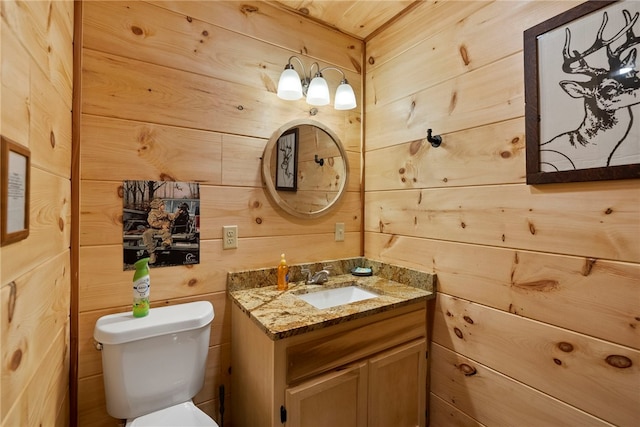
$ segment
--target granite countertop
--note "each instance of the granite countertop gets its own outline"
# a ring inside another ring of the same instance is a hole
[[[228,293],[233,302],[255,322],[272,340],[276,340],[356,319],[379,313],[384,311],[435,298],[435,276],[429,274],[369,261],[363,258],[335,261],[332,269],[339,274],[330,276],[328,282],[320,285],[307,285],[303,279],[290,283],[287,291],[278,291],[276,286],[270,283],[275,269],[256,270],[252,272],[228,273]],[[295,295],[351,285],[352,284],[375,293],[378,297],[325,309],[318,309],[299,298]],[[344,271],[350,271],[354,265],[372,267],[376,275],[365,277],[355,276]],[[294,275],[307,266],[295,266],[289,272]],[[327,263],[320,265],[326,267]]]

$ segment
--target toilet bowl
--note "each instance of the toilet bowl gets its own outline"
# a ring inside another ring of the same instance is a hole
[[[218,424],[202,411],[194,405],[192,401],[182,403],[141,416],[132,420],[128,420],[125,427],[164,427],[187,426],[203,426],[218,427]]]
[[[196,302],[151,309],[148,315],[142,318],[134,318],[131,312],[113,314],[101,317],[96,323],[94,337],[102,354],[103,378],[108,413],[113,417],[127,420],[126,425],[139,427],[180,426],[217,426],[216,422],[194,404],[192,400],[203,386],[210,332],[210,325],[214,317],[213,305],[207,301]]]

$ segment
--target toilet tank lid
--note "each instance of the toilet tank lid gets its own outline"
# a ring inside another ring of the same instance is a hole
[[[176,333],[199,328],[210,324],[214,317],[213,305],[208,301],[198,301],[165,307],[151,308],[147,316],[140,318],[133,317],[132,312],[117,313],[104,316],[98,319],[95,326],[94,333],[95,340],[103,344],[114,345],[172,333]]]

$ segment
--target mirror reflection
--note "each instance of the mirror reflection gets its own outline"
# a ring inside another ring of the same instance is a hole
[[[347,158],[341,143],[336,135],[322,124],[307,119],[290,123],[277,130],[267,144],[263,157],[263,177],[268,194],[283,209],[294,216],[306,218],[319,216],[329,211],[340,198],[345,190],[348,171]]]

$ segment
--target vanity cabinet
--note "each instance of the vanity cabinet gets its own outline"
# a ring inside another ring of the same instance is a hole
[[[423,301],[368,316],[276,340],[272,340],[249,315],[234,304],[232,311],[232,400],[234,425],[241,427],[268,426],[304,427],[345,426],[361,427],[370,426],[424,426],[427,390],[426,325],[426,302]]]

